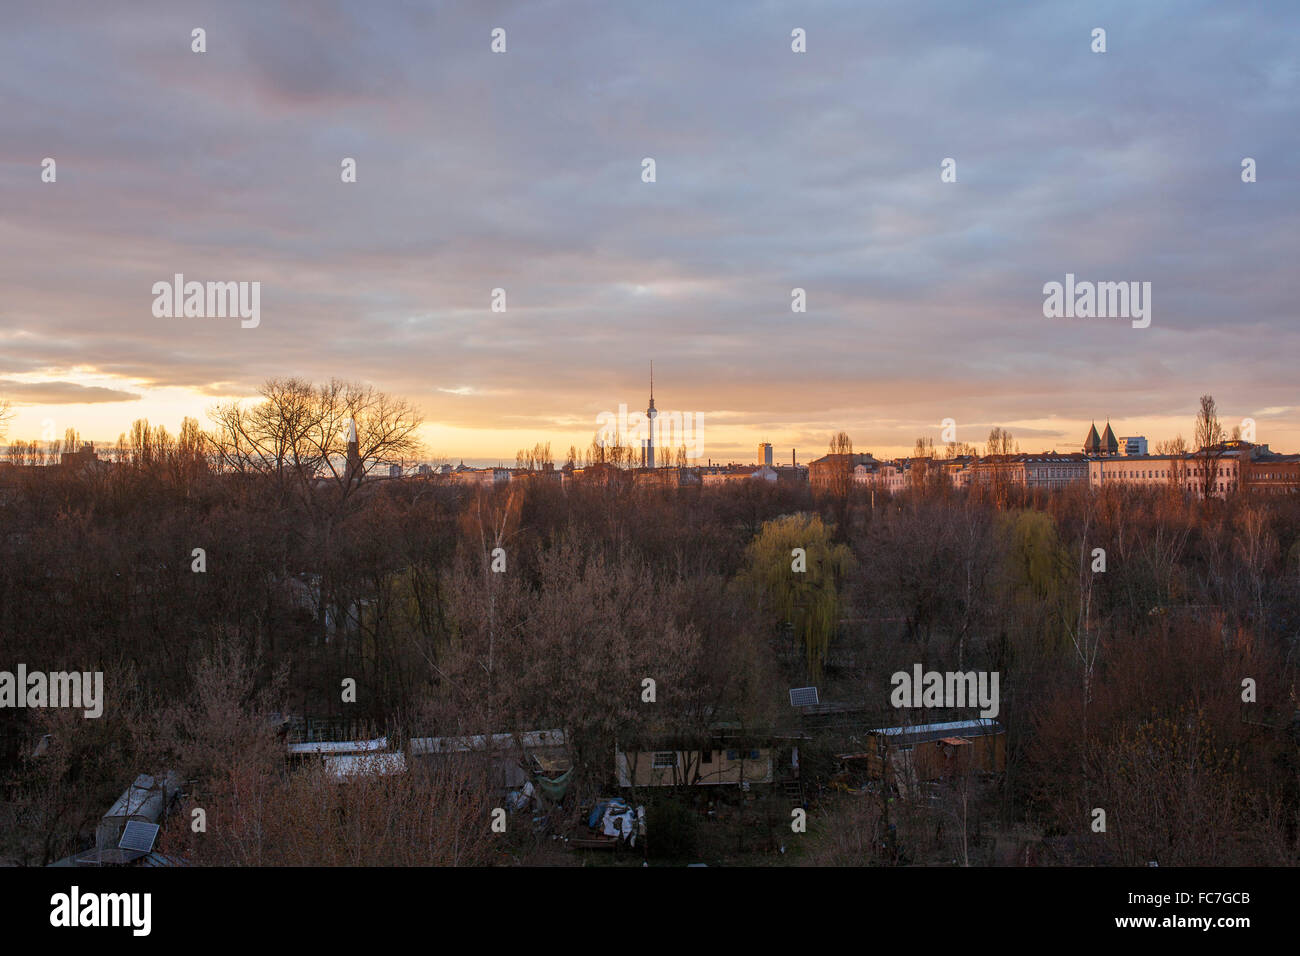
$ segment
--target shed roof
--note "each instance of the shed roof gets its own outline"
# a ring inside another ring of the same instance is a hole
[[[158,779],[148,774],[139,774],[136,779],[119,797],[104,815],[103,819],[121,819],[142,816],[156,822],[165,807],[169,796],[176,786],[174,782],[165,778]]]
[[[968,720],[874,729],[868,734],[888,737],[893,745],[921,743],[955,737],[968,738],[1004,733],[1004,729],[1000,723],[995,720],[980,718]]]
[[[288,752],[292,754],[343,754],[373,752],[386,750],[388,746],[388,737],[381,737],[370,740],[319,742],[306,742],[292,743],[288,745]]]
[[[430,754],[509,750],[519,746],[526,749],[556,747],[564,747],[566,743],[565,732],[561,729],[522,732],[518,734],[503,733],[454,737],[435,737],[413,738],[409,741],[411,754]]]
[[[342,780],[358,776],[396,774],[405,772],[407,768],[404,753],[376,753],[333,755],[325,757],[325,766],[337,779]]]

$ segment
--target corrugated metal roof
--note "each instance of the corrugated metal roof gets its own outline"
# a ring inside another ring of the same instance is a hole
[[[413,738],[409,741],[410,753],[415,754],[430,754],[510,749],[518,745],[526,749],[553,747],[564,747],[566,743],[565,732],[559,729],[524,732],[518,735],[507,733],[453,737],[435,737]]]
[[[909,744],[933,741],[951,737],[963,737],[968,738],[1003,733],[1004,729],[1000,723],[991,719],[973,719],[969,720],[874,729],[868,732],[873,735],[889,737],[892,744]]]
[[[386,750],[388,746],[387,736],[370,740],[322,742],[308,742],[292,743],[287,746],[290,754],[343,754],[373,752]]]
[[[337,778],[342,779],[355,776],[376,774],[385,775],[405,772],[407,768],[404,753],[395,753],[334,755],[324,757],[326,767]]]
[[[165,806],[166,798],[164,791],[157,786],[153,776],[141,773],[136,779],[121,795],[104,815],[104,818],[128,818],[136,816],[144,816],[156,821]]]
[[[984,718],[976,718],[967,720],[891,727],[873,729],[868,733],[890,735],[943,730],[958,730],[982,728],[994,728],[1001,729],[1001,725],[995,720]]]

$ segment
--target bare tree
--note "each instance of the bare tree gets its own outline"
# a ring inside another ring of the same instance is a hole
[[[1186,456],[1187,452],[1186,443],[1180,432],[1172,439],[1168,439],[1158,442],[1155,449],[1156,455],[1167,455],[1171,457],[1169,472],[1170,482],[1178,488],[1183,488],[1187,470]]]
[[[215,407],[209,413],[216,430],[207,437],[221,470],[271,477],[284,495],[296,492],[309,501],[318,482],[335,486],[344,501],[355,491],[367,472],[376,467],[400,462],[419,452],[417,432],[424,421],[418,410],[404,399],[396,398],[370,387],[333,380],[318,387],[299,379],[270,380],[259,390],[263,401],[249,408],[237,401]],[[350,458],[348,437],[355,422],[356,458]]]
[[[1003,503],[1007,500],[1013,469],[1012,463],[1005,457],[1019,452],[1019,447],[1008,430],[996,426],[990,431],[986,454],[991,460],[988,464],[988,473],[989,489],[995,501]]]
[[[638,462],[638,457],[631,446],[623,444],[619,434],[610,435],[598,432],[593,438],[588,455],[587,465],[607,464],[617,468],[634,467]]]
[[[853,442],[846,432],[840,431],[831,439],[828,455],[831,459],[828,489],[835,498],[846,499],[852,480],[853,460]]]
[[[1223,444],[1225,437],[1225,432],[1219,420],[1215,400],[1210,394],[1200,396],[1200,405],[1195,428],[1196,459],[1199,467],[1198,484],[1203,498],[1209,499],[1215,492],[1220,460],[1224,453]]]
[[[9,446],[8,455],[10,462],[17,466],[26,466],[31,467],[44,465],[46,461],[46,454],[38,442],[34,440],[27,442],[19,440],[14,442]]]
[[[536,443],[532,449],[518,449],[516,456],[516,469],[528,471],[543,470],[549,465],[553,467],[554,462],[551,454],[550,443]]]
[[[1008,455],[1018,453],[1019,449],[1018,443],[1014,442],[1013,435],[1007,430],[996,425],[991,431],[988,439],[987,450],[987,455]]]
[[[485,669],[490,678],[494,675],[495,647],[497,624],[497,583],[503,576],[491,570],[499,556],[506,557],[505,546],[518,529],[523,494],[520,487],[511,482],[504,496],[480,489],[475,501],[475,515],[481,548],[484,591],[488,597],[487,631],[488,635],[488,654]]]

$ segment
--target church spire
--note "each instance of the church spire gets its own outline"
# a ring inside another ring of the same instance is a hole
[[[346,450],[347,479],[350,484],[354,477],[359,481],[363,475],[359,451],[359,446],[355,418],[351,418],[349,422],[347,437]]]

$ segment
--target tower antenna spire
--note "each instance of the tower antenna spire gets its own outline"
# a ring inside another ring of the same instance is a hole
[[[643,467],[655,468],[655,462],[654,453],[655,441],[656,419],[658,415],[654,402],[653,391],[653,362],[651,359],[651,368],[650,397],[646,414],[649,424],[649,436],[644,441],[643,448],[644,462]]]

